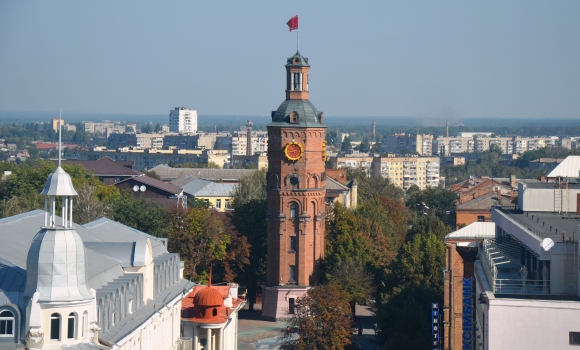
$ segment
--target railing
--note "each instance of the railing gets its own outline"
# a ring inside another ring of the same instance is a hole
[[[192,350],[192,338],[186,337],[182,337],[176,341],[176,349],[179,350]]]
[[[495,278],[493,285],[493,292],[499,294],[550,294],[550,288],[549,281],[545,280],[526,280],[524,284],[521,279],[499,279]]]

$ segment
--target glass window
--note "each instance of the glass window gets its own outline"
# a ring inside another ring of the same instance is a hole
[[[294,314],[295,312],[294,313],[295,305],[295,298],[289,298],[289,314]]]
[[[74,313],[70,313],[68,317],[67,330],[67,337],[68,339],[72,339],[75,338],[75,331],[76,321],[76,317]]]
[[[478,216],[477,219],[478,222],[485,222],[485,217],[483,216]]]
[[[9,337],[14,335],[14,316],[11,311],[5,310],[1,312],[0,313],[0,337]]]
[[[230,209],[230,199],[225,199],[225,209]]]
[[[293,265],[289,267],[289,281],[291,282],[295,282],[296,280],[296,267]]]
[[[290,251],[291,251],[295,252],[296,250],[296,236],[291,236],[290,239]]]
[[[215,207],[219,209],[221,209],[221,199],[216,199],[216,202]]]
[[[290,205],[290,217],[292,218],[296,218],[297,205],[293,203],[293,204]]]
[[[51,315],[50,332],[50,339],[53,340],[59,340],[60,338],[60,324],[61,318],[60,314],[56,313],[55,313]]]
[[[580,332],[569,332],[569,345],[580,345]]]

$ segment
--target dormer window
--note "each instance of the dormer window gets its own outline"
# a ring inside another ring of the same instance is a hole
[[[299,116],[298,112],[294,111],[292,111],[289,116],[289,122],[293,124],[298,124],[299,122]]]

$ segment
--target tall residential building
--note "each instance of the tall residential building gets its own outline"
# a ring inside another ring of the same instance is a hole
[[[193,133],[197,132],[198,121],[197,110],[191,110],[185,107],[176,107],[175,109],[170,111],[169,122],[170,132],[187,133]]]
[[[440,165],[438,157],[401,156],[390,155],[385,157],[374,157],[372,166],[373,170],[373,176],[387,178],[394,184],[406,190],[413,185],[417,185],[420,189],[424,189],[428,187],[437,187],[439,184],[439,175]]]
[[[271,114],[272,122],[267,125],[269,140],[267,188],[267,278],[263,290],[262,318],[273,320],[289,318],[294,311],[296,299],[305,295],[308,290],[319,282],[319,264],[324,255],[324,247],[326,178],[323,148],[327,127],[323,124],[323,116],[308,99],[308,78],[309,70],[308,59],[297,53],[288,59],[286,66],[287,77],[286,88],[286,100]]]
[[[395,134],[382,136],[381,150],[385,153],[402,154],[411,154],[415,153],[424,156],[431,156],[433,148],[433,135],[427,134],[416,134],[395,133]]]
[[[463,137],[437,137],[434,141],[432,150],[433,154],[437,154],[440,156],[449,156],[455,153],[474,153],[474,142],[473,138]]]

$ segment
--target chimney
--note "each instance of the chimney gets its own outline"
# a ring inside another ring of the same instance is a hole
[[[247,143],[246,156],[251,156],[252,154],[252,127],[253,125],[251,120],[247,120],[246,127],[247,125],[247,135],[246,139]]]

